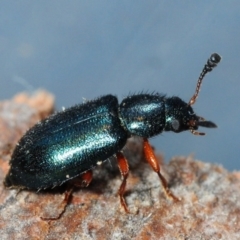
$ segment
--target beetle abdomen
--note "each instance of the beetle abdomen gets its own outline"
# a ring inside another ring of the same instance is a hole
[[[97,161],[103,161],[122,149],[126,142],[128,134],[121,125],[118,114],[118,103],[117,98],[111,95],[107,95],[96,100],[88,102],[84,104],[75,106],[65,111],[56,114],[36,125],[27,132],[22,138],[14,151],[10,164],[11,168],[4,184],[9,187],[19,187],[33,189],[41,189],[56,186],[74,177],[75,177],[97,165]]]

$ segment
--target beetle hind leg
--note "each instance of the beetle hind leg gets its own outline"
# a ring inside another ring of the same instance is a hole
[[[89,171],[84,172],[81,176],[82,181],[81,184],[82,187],[89,187],[87,186],[91,183],[93,175],[92,170],[87,170]]]
[[[72,185],[78,188],[85,187],[89,187],[87,186],[91,183],[92,179],[92,170],[87,170],[89,171],[86,171],[79,176],[74,178],[70,180],[71,185]]]
[[[79,187],[89,187],[87,186],[91,183],[93,176],[92,170],[88,170],[86,171],[76,178],[75,178],[71,181],[74,186]]]

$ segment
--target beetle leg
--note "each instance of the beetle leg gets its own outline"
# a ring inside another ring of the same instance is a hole
[[[92,170],[89,170],[85,172],[81,175],[82,182],[81,183],[81,187],[87,187],[90,183],[92,180]]]
[[[160,166],[155,155],[153,150],[148,141],[148,139],[144,138],[143,141],[143,149],[145,156],[146,159],[152,168],[158,175],[162,184],[164,191],[167,197],[169,197],[175,200],[176,201],[180,201],[170,190],[168,187],[167,181],[166,180],[160,172]]]
[[[81,175],[82,182],[81,183],[82,188],[83,187],[89,187],[87,186],[91,183],[93,174],[92,175],[92,170],[89,170],[85,172]]]
[[[63,214],[66,210],[66,208],[71,199],[72,194],[74,187],[73,185],[68,185],[68,189],[66,190],[64,194],[65,194],[64,197],[63,202],[62,200],[60,207],[58,208],[63,210],[58,214],[60,215],[50,217],[46,217],[42,216],[40,218],[45,221],[51,221],[60,219]]]
[[[115,155],[117,155],[118,166],[122,177],[123,178],[118,193],[120,197],[120,201],[125,211],[125,212],[129,213],[129,211],[125,200],[123,195],[124,195],[128,175],[129,169],[128,163],[126,159],[121,152],[119,152]]]
[[[89,187],[87,186],[91,183],[92,179],[92,170],[89,170],[83,173],[78,177],[72,180],[72,183],[75,185],[73,186],[80,187]]]

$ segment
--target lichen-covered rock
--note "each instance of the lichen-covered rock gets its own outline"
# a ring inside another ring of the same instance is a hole
[[[21,191],[5,189],[1,183],[0,187],[0,233],[1,239],[172,239],[240,239],[240,172],[231,173],[219,166],[194,160],[190,157],[177,157],[171,160],[169,164],[162,163],[162,172],[167,179],[172,192],[182,200],[178,204],[166,198],[163,192],[157,175],[142,158],[141,139],[130,139],[124,151],[130,163],[130,173],[127,184],[126,201],[132,214],[126,214],[120,205],[117,193],[121,180],[114,158],[94,170],[94,179],[88,188],[75,189],[67,205],[64,201],[64,189],[38,193],[25,190]],[[2,182],[9,168],[8,163],[15,144],[29,127],[53,111],[53,97],[45,92],[39,92],[31,96],[20,95],[9,101],[0,102],[0,181]],[[48,220],[55,217],[57,220]]]

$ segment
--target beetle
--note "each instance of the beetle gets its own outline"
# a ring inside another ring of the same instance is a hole
[[[158,93],[150,94],[141,94],[131,95],[122,100],[120,104],[115,96],[111,95],[107,95],[70,108],[54,114],[38,123],[27,131],[17,144],[10,160],[10,169],[5,179],[4,184],[7,188],[13,188],[38,190],[52,188],[77,177],[81,176],[83,184],[87,187],[92,179],[92,169],[115,154],[122,178],[122,182],[119,189],[120,202],[126,212],[129,212],[124,196],[125,189],[129,170],[128,162],[121,151],[130,136],[139,136],[143,138],[143,151],[146,159],[152,168],[158,175],[163,187],[165,194],[169,197],[177,201],[179,199],[170,191],[166,180],[160,172],[160,167],[156,157],[148,139],[164,131],[172,131],[177,133],[188,130],[195,135],[204,135],[205,133],[197,132],[198,127],[215,128],[216,124],[201,117],[195,114],[191,106],[194,104],[198,96],[204,76],[214,68],[220,62],[221,58],[216,52],[208,60],[199,77],[196,89],[194,94],[188,103],[175,96],[169,97]]]

